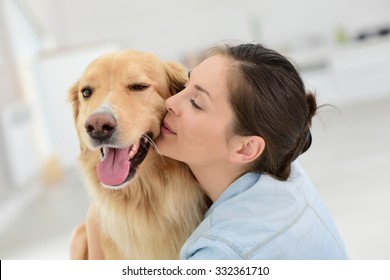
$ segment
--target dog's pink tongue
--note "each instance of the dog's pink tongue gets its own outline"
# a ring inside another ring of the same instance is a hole
[[[128,159],[129,155],[129,148],[119,149],[110,148],[106,149],[104,158],[97,166],[97,171],[99,179],[103,184],[110,186],[115,186],[120,185],[125,182],[129,172],[130,164]]]

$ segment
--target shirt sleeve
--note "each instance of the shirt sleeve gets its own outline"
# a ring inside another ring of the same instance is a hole
[[[236,251],[234,247],[231,247],[226,243],[222,241],[209,239],[205,238],[201,238],[191,244],[189,244],[182,250],[181,259],[190,260],[241,260],[243,259],[238,251]]]

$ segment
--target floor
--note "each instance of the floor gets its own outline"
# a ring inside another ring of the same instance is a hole
[[[75,226],[83,221],[88,207],[88,198],[80,174],[77,170],[69,170],[63,181],[59,185],[45,186],[39,185],[33,186],[28,190],[19,191],[15,199],[11,200],[0,208],[0,259],[68,259],[68,247],[72,230]]]
[[[318,189],[334,218],[345,240],[351,259],[390,259],[390,195],[390,95],[380,99],[349,105],[341,105],[336,108],[330,106],[322,108],[320,115],[313,122],[313,144],[308,153],[302,155],[301,161]],[[73,227],[83,220],[87,209],[88,199],[79,174],[76,170],[70,170],[62,183],[51,187],[43,187],[38,184],[28,191],[15,191],[17,199],[0,204],[0,259],[67,259],[69,239]]]

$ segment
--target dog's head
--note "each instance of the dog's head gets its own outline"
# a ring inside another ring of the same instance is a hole
[[[100,152],[101,159],[96,168],[98,178],[104,187],[118,189],[122,187],[136,175],[138,165],[146,158],[151,142],[159,135],[161,122],[166,112],[165,105],[165,100],[182,89],[186,81],[186,76],[183,68],[175,63],[165,62],[150,54],[131,50],[126,50],[105,55],[92,62],[86,69],[80,80],[70,90],[69,99],[72,104],[76,127],[79,137],[82,156],[95,154]]]

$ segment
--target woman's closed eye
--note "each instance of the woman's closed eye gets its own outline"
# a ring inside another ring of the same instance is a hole
[[[196,109],[201,110],[203,109],[196,103],[194,98],[190,98],[191,105]]]

